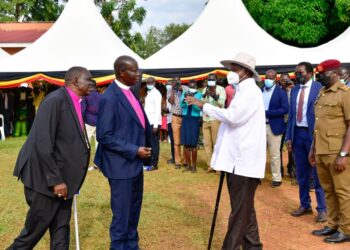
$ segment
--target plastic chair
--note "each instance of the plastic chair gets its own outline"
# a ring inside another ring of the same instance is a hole
[[[4,125],[5,127],[4,123],[5,123],[4,117],[1,113],[0,115],[0,121],[1,123],[0,128],[0,132],[1,140],[5,140],[5,134]]]

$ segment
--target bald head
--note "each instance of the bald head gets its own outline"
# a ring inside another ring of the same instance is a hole
[[[65,84],[66,86],[71,85],[74,81],[80,77],[81,77],[81,75],[89,72],[86,68],[78,66],[73,66],[75,67],[72,67],[66,72],[65,77]]]
[[[128,86],[132,86],[136,84],[139,80],[140,74],[137,62],[135,59],[129,56],[121,56],[116,59],[116,60],[114,64],[114,69],[117,80],[122,83]]]
[[[85,68],[83,67],[76,66],[71,68],[66,72],[65,79],[65,83],[66,87],[70,89],[76,94],[79,96],[86,96],[90,93],[89,88],[92,83],[92,80],[90,72]]]
[[[117,58],[114,63],[114,69],[116,76],[120,76],[121,71],[125,71],[126,70],[128,65],[137,65],[137,61],[133,58],[129,56],[121,56]]]

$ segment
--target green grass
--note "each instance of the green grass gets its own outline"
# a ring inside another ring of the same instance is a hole
[[[140,239],[140,245],[142,249],[205,249],[207,244],[215,199],[202,196],[209,187],[212,193],[216,192],[219,175],[205,174],[205,161],[204,150],[199,150],[198,174],[184,173],[180,170],[175,170],[173,166],[165,164],[170,155],[169,144],[161,144],[160,163],[160,170],[152,172],[145,172],[145,186],[144,197],[139,227]],[[109,227],[111,219],[110,196],[108,182],[100,172],[95,170],[87,173],[88,174],[78,199],[79,228],[81,249],[109,249]],[[24,199],[23,186],[12,174],[17,155],[26,138],[11,138],[0,144],[0,249],[6,248],[18,234],[22,228],[27,210],[27,206]],[[219,249],[226,229],[226,225],[218,223],[216,236],[213,243],[213,249]],[[49,249],[49,237],[47,233],[44,238],[40,241],[36,249]],[[75,249],[74,225],[72,216],[71,225],[71,249]]]

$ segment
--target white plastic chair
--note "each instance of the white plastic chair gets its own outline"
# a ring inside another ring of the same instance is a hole
[[[4,123],[5,123],[4,117],[1,113],[0,115],[0,119],[1,121],[0,132],[1,140],[5,140],[5,134],[4,125],[5,127]]]

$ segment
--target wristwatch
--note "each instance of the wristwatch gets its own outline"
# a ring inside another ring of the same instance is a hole
[[[349,156],[349,152],[347,152],[341,151],[339,154],[339,156],[344,157],[348,157]]]

